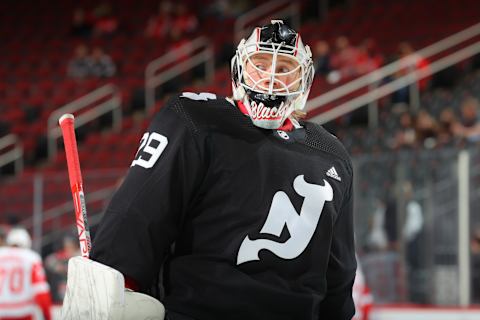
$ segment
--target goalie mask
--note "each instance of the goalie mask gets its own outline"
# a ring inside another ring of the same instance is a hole
[[[254,125],[267,129],[276,129],[282,126],[285,120],[295,111],[304,109],[314,76],[314,71],[310,48],[304,45],[299,34],[279,20],[272,20],[271,24],[255,28],[248,40],[242,39],[239,44],[231,64],[233,95],[234,99],[243,102]]]

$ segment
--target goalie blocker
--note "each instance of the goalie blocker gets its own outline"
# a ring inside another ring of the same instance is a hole
[[[92,260],[82,257],[74,257],[69,260],[68,271],[67,289],[64,300],[62,310],[62,319],[77,320],[95,319],[116,320],[163,320],[165,315],[165,310],[163,305],[157,300],[150,296],[129,290],[125,288],[123,274],[112,268]]]

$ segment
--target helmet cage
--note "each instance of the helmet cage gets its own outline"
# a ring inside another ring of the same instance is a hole
[[[256,28],[247,40],[242,39],[232,60],[232,83],[234,99],[239,100],[243,102],[254,124],[263,128],[274,129],[280,127],[286,119],[296,110],[303,110],[313,81],[314,71],[310,48],[302,43],[301,36],[294,32],[294,38],[288,44],[284,41],[277,41],[273,38],[260,41],[262,28]],[[271,65],[266,66],[266,71],[256,66],[252,58],[259,53],[266,53],[272,55]],[[280,57],[286,57],[295,63],[292,69],[285,72],[277,72],[277,62]],[[286,78],[299,74],[290,81]],[[250,73],[256,73],[256,81]],[[270,111],[258,111],[264,107]],[[250,72],[247,72],[247,65]],[[259,118],[259,114],[264,115]]]
[[[236,56],[236,60],[243,63],[237,63],[237,72],[240,85],[246,90],[250,90],[271,95],[286,96],[295,96],[307,90],[311,84],[308,80],[308,73],[304,71],[308,69],[308,57],[305,52],[300,52],[297,48],[280,43],[257,42],[248,44],[242,43],[239,45]],[[272,54],[272,63],[270,71],[261,69],[255,65],[251,58],[260,53]],[[295,68],[286,72],[275,72],[279,56],[282,56],[292,60],[297,64]],[[256,80],[245,70],[248,63],[257,73],[262,75],[261,79]],[[299,75],[295,80],[287,84],[280,79],[295,74]],[[270,83],[268,87],[261,85],[266,82]],[[278,87],[274,88],[277,83]],[[246,82],[250,81],[250,85]]]

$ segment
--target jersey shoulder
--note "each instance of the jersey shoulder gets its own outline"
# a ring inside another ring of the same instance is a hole
[[[13,258],[18,259],[24,261],[28,261],[32,263],[35,263],[41,261],[41,259],[40,255],[36,252],[30,249],[13,247],[2,247],[4,248],[0,248],[0,259]]]
[[[254,126],[248,118],[230,101],[227,98],[210,93],[197,93],[185,92],[172,97],[164,108],[171,110],[179,116],[189,128],[189,129],[195,133],[202,131],[220,131],[236,133],[240,131],[244,134],[250,133],[255,134],[256,131]]]
[[[314,149],[320,150],[327,153],[339,158],[347,163],[351,168],[351,158],[343,144],[339,140],[338,138],[329,132],[321,126],[315,123],[309,122],[302,122],[302,124],[305,128],[306,133],[305,144]]]

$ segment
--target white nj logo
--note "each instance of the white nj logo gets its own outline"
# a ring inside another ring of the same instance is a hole
[[[298,175],[293,182],[293,187],[298,194],[305,198],[301,208],[300,214],[297,213],[288,196],[285,192],[279,191],[274,195],[271,207],[265,223],[260,232],[264,234],[270,234],[279,237],[285,225],[290,233],[290,237],[286,242],[282,243],[267,239],[261,239],[251,240],[247,234],[240,247],[237,258],[237,265],[250,261],[260,260],[258,254],[260,250],[265,249],[270,251],[279,257],[285,259],[293,259],[299,256],[307,247],[315,231],[326,201],[332,201],[333,197],[333,192],[332,188],[328,182],[324,180],[324,186],[307,183],[304,179],[304,175]]]

